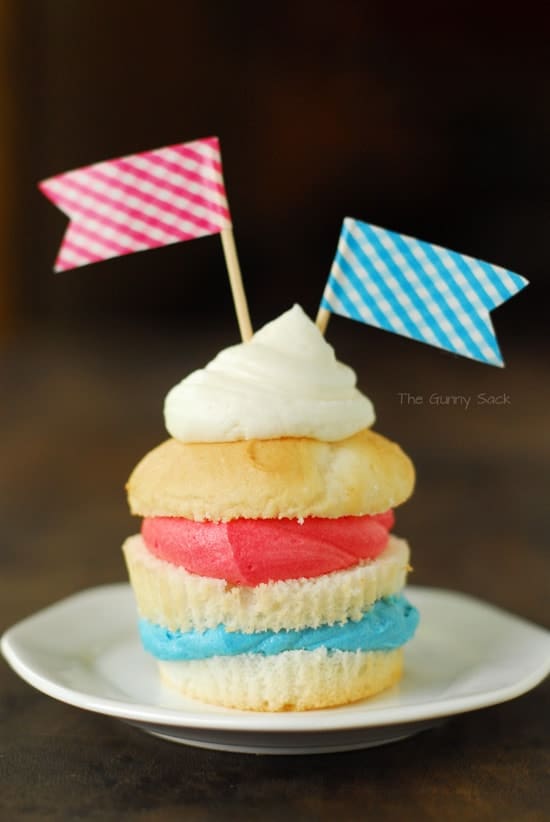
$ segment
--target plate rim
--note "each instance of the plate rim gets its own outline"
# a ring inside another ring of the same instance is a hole
[[[548,637],[549,649],[547,656],[534,671],[510,685],[469,695],[404,706],[384,706],[366,711],[347,714],[328,709],[300,712],[254,712],[220,708],[218,713],[195,713],[188,708],[177,709],[98,696],[60,684],[38,672],[22,658],[17,647],[17,634],[29,623],[41,618],[50,610],[75,604],[76,600],[93,596],[101,592],[126,593],[131,586],[126,581],[95,586],[76,592],[41,609],[19,621],[5,631],[0,640],[0,648],[7,662],[22,679],[37,690],[57,700],[82,709],[120,719],[179,728],[257,733],[318,733],[407,724],[456,715],[500,704],[523,695],[541,683],[550,672],[550,632],[543,627],[483,600],[463,592],[432,586],[406,586],[411,595],[432,596],[441,595],[465,600],[471,604],[490,609],[502,617],[511,618],[520,623],[526,628]]]

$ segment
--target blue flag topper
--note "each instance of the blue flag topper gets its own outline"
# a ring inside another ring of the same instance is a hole
[[[489,312],[523,289],[529,283],[526,279],[501,267],[350,218],[345,218],[336,254],[322,299],[321,308],[476,360],[499,366],[504,365],[493,328]]]

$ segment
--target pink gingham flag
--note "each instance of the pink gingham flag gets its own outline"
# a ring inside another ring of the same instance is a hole
[[[40,183],[39,189],[71,219],[62,242],[55,265],[55,271],[68,270],[106,259],[218,233],[231,225],[222,172],[219,142],[216,136],[99,163],[53,177]]]

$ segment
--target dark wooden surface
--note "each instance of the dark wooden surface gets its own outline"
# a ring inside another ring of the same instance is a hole
[[[549,812],[548,683],[513,702],[454,718],[437,729],[383,748],[315,757],[260,757],[222,753],[163,743],[115,720],[81,711],[48,698],[20,681],[2,660],[0,670],[0,819],[176,820],[281,819],[472,820],[546,820]],[[48,332],[23,335],[2,353],[0,513],[1,534],[0,629],[78,589],[126,578],[119,545],[138,525],[128,516],[122,487],[135,461],[164,437],[161,410],[166,389],[236,336],[232,329],[160,335],[151,330],[95,336],[85,329],[76,335]],[[400,441],[416,462],[419,480],[414,499],[398,512],[397,532],[408,537],[413,548],[414,582],[466,591],[539,623],[548,625],[548,468],[550,449],[547,428],[550,388],[542,350],[503,340],[509,366],[502,372],[366,329],[350,331],[343,321],[333,320],[329,335],[341,358],[359,370],[361,387],[376,403],[379,431]],[[433,395],[470,397],[469,408],[434,405]],[[503,406],[478,405],[478,393],[510,397]],[[423,404],[411,404],[399,393],[423,397]]]

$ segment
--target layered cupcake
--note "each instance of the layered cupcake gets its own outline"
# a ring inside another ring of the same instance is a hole
[[[402,594],[409,565],[409,545],[391,534],[394,508],[410,496],[415,480],[411,462],[397,445],[370,430],[375,415],[370,401],[357,390],[354,372],[337,361],[330,345],[297,305],[256,333],[250,342],[223,350],[205,369],[192,373],[166,396],[165,418],[171,438],[146,455],[129,478],[128,493],[131,512],[143,517],[141,534],[129,538],[123,548],[138,607],[140,633],[145,649],[157,659],[162,680],[187,696],[210,703],[250,710],[303,710],[347,703],[375,694],[397,682],[402,673],[402,648],[414,633],[419,615]]]

